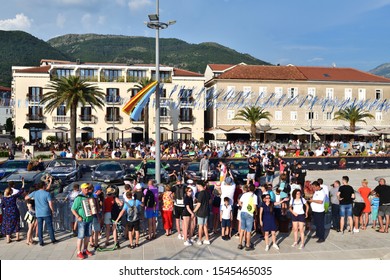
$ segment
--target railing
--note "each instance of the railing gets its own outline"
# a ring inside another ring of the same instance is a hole
[[[114,97],[110,96],[106,96],[106,100],[105,98],[106,104],[110,104],[112,105],[116,104],[117,105],[122,105],[123,103],[123,98],[119,97],[121,96]]]
[[[179,122],[188,123],[194,123],[196,118],[194,117],[179,117]]]
[[[59,116],[52,116],[52,122],[55,123],[68,123],[70,122],[70,118],[69,116],[65,116],[61,115]]]
[[[194,107],[194,101],[180,101],[179,106],[182,107]]]
[[[106,115],[105,117],[105,121],[108,123],[122,123],[123,121],[123,117],[119,116],[114,116]]]
[[[97,117],[93,115],[79,115],[79,121],[82,123],[92,124],[96,124],[97,122]]]
[[[31,121],[44,122],[46,121],[46,117],[41,115],[37,115],[27,114],[26,119],[26,121],[30,121],[31,123]]]

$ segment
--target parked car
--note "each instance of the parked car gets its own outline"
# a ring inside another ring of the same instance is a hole
[[[32,187],[37,185],[42,182],[42,181],[48,174],[44,171],[17,171],[5,177],[0,180],[0,191],[4,191],[8,186],[9,182],[14,182],[16,189],[20,189],[22,184],[22,178],[24,178],[25,186],[25,190],[28,191]],[[51,192],[55,195],[61,192],[62,187],[60,181],[54,180],[51,186]]]
[[[108,162],[105,162],[101,163],[94,167],[92,172],[91,179],[96,181],[103,182],[109,184],[121,184],[124,182],[124,178],[126,174],[125,170],[123,166],[123,165],[118,162],[112,161]]]
[[[26,171],[27,169],[28,163],[31,161],[27,160],[8,160],[6,161],[0,165],[0,179],[5,177],[8,175],[17,171]]]
[[[241,183],[246,182],[247,180],[247,175],[249,172],[249,165],[247,160],[243,161],[239,160],[241,161],[232,161],[228,162],[228,166],[231,171],[231,172],[233,175],[235,180]]]
[[[195,181],[197,180],[201,180],[202,179],[202,175],[199,169],[200,162],[191,162],[187,163],[187,166],[184,172],[184,178],[186,182],[189,179],[191,179]],[[218,180],[218,172],[215,170],[210,170],[212,171],[208,172],[208,181],[214,181]]]
[[[60,179],[65,183],[73,182],[79,180],[82,176],[82,174],[81,169],[79,164],[75,159],[71,158],[59,158],[51,161],[47,166],[45,171],[51,175],[55,179]]]
[[[156,165],[155,160],[150,160],[145,163],[144,161],[143,161],[134,168],[134,174],[142,169],[146,170],[145,175],[146,179],[154,179],[155,177],[155,167]],[[167,163],[160,162],[160,165],[161,181],[169,182],[169,171],[170,165]]]

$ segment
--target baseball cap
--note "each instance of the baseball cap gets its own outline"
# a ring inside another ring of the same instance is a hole
[[[136,184],[135,189],[138,190],[142,189],[142,188],[141,184],[137,183],[139,184]]]
[[[83,183],[82,185],[81,183],[80,189],[84,189],[89,188],[89,184],[87,183]]]
[[[195,182],[191,179],[188,179],[187,182],[187,184],[193,184]]]
[[[102,189],[101,185],[95,185],[94,188],[94,192],[96,192],[100,190],[102,190]]]

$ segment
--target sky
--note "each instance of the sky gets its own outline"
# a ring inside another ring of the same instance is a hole
[[[309,66],[325,66],[350,67],[366,71],[373,69],[381,64],[390,62],[390,30],[390,0],[329,0],[325,1],[305,0],[276,0],[272,1],[256,0],[160,0],[160,21],[165,22],[176,19],[177,23],[160,32],[160,38],[176,38],[191,43],[215,42],[242,53],[247,53],[257,58],[273,64]],[[156,13],[156,0],[0,0],[0,30],[23,30],[45,41],[55,37],[67,34],[83,34],[88,33],[154,37],[156,32],[146,27],[147,15]]]

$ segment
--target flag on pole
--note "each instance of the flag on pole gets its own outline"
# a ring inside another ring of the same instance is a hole
[[[145,107],[150,97],[154,92],[155,91],[157,82],[150,88],[149,88],[147,92],[143,95],[142,99],[138,102],[133,111],[131,114],[131,119],[134,120],[138,121],[140,119],[143,108]]]
[[[128,101],[122,109],[122,111],[128,115],[130,115],[131,111],[134,109],[137,104],[142,98],[144,95],[148,93],[148,92],[151,88],[156,86],[157,82],[158,81],[154,81],[146,86],[142,89],[133,97]]]

